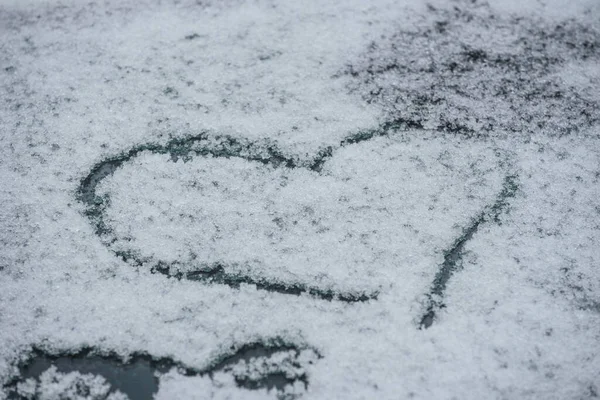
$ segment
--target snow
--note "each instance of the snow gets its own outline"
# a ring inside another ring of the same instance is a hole
[[[196,160],[172,162],[168,156],[145,153],[120,168],[108,181],[100,184],[97,195],[110,197],[106,224],[114,229],[117,241],[111,245],[118,252],[137,251],[148,267],[161,261],[192,272],[206,265],[223,264],[230,275],[247,275],[272,281],[312,285],[338,292],[360,292],[373,293],[392,290],[401,293],[408,301],[426,290],[440,261],[440,255],[470,220],[494,198],[499,190],[502,177],[493,149],[475,145],[467,151],[462,150],[460,140],[434,139],[404,140],[381,138],[343,148],[326,161],[320,174],[303,168],[277,168],[248,160],[209,157]]]
[[[23,398],[121,399],[132,394],[114,392],[105,376],[47,369],[38,377],[19,380],[19,369],[35,351],[67,356],[85,348],[126,361],[140,353],[179,366],[158,374],[157,399],[230,398],[381,399],[592,398],[600,394],[600,183],[600,69],[600,9],[595,1],[435,1],[428,5],[415,1],[280,2],[118,1],[10,1],[0,3],[0,295],[0,400],[16,389]],[[144,145],[152,145],[128,158],[95,186],[108,232],[99,232],[89,204],[81,200],[81,183],[100,162],[117,158]],[[430,328],[419,329],[432,297],[432,286],[447,254],[476,222],[475,232],[455,260]],[[208,270],[216,265],[238,282],[182,279],[167,276]],[[248,359],[235,357],[247,344],[287,343],[278,351]],[[160,148],[202,134],[191,152],[178,157]],[[290,378],[283,389],[250,386],[277,372]],[[515,177],[515,196],[501,198],[506,176]],[[506,202],[496,219],[489,209],[498,201]],[[363,294],[365,299],[349,302],[343,296]],[[204,150],[229,149],[227,157]],[[289,165],[269,157],[276,151]],[[231,142],[249,144],[240,151]],[[168,264],[166,275],[154,271]],[[288,292],[291,286],[311,289]]]
[[[52,366],[40,375],[39,382],[32,378],[18,385],[18,394],[28,399],[53,400],[67,399],[80,400],[128,400],[127,396],[120,392],[110,392],[110,386],[103,377],[90,374],[81,374],[77,372],[65,373],[57,372],[56,367]]]

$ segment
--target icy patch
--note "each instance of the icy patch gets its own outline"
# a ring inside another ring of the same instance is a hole
[[[59,355],[49,354],[40,350],[34,350],[27,361],[20,367],[20,374],[4,387],[9,389],[9,394],[20,399],[60,400],[64,399],[85,400],[146,400],[154,396],[159,389],[169,392],[169,382],[184,379],[184,388],[193,383],[193,392],[198,394],[208,383],[207,392],[220,395],[232,390],[238,393],[252,396],[249,391],[259,391],[263,396],[267,392],[280,399],[295,399],[307,390],[309,368],[323,356],[311,348],[287,343],[277,338],[230,348],[228,352],[216,358],[204,369],[191,368],[169,358],[154,358],[144,354],[134,354],[124,359],[115,354],[102,354],[90,349]],[[163,380],[167,387],[163,389]]]
[[[103,377],[90,374],[82,374],[78,372],[61,373],[57,371],[56,367],[52,366],[40,375],[39,380],[31,378],[17,385],[17,393],[22,399],[51,400],[128,400],[129,398],[121,392],[114,392],[110,393],[110,386]]]
[[[248,346],[245,350],[219,364],[214,368],[218,371],[210,374],[210,381],[204,377],[184,375],[180,370],[174,369],[160,376],[160,387],[155,399],[164,399],[180,398],[191,399],[200,399],[209,397],[215,399],[238,397],[253,399],[276,398],[282,400],[289,400],[296,399],[305,394],[309,384],[306,367],[317,361],[322,356],[310,349],[299,350],[295,348],[282,348],[266,349],[259,346]]]

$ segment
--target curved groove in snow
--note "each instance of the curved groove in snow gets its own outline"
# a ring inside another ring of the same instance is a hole
[[[150,143],[137,146],[123,153],[106,159],[96,164],[80,183],[77,195],[78,200],[86,206],[85,214],[90,220],[97,234],[107,246],[120,240],[105,222],[105,212],[109,204],[108,199],[98,196],[96,192],[97,186],[125,163],[145,152],[168,155],[174,160],[182,159],[186,161],[199,156],[211,156],[217,158],[239,158],[279,168],[303,168],[320,173],[325,162],[340,148],[406,129],[402,121],[393,121],[385,123],[374,129],[362,131],[348,136],[336,146],[327,147],[318,152],[310,163],[303,163],[294,158],[287,156],[274,145],[268,142],[254,142],[223,135],[212,135],[207,132],[185,138],[176,138],[163,145]],[[205,266],[200,270],[188,272],[179,272],[173,265],[160,260],[151,271],[171,277],[211,283],[224,284],[237,289],[242,284],[256,285],[257,289],[286,294],[295,295],[307,294],[323,300],[336,300],[349,303],[376,300],[379,293],[341,293],[299,283],[288,283],[245,275],[227,273],[226,265],[218,264]],[[487,206],[444,253],[444,261],[435,276],[430,290],[427,294],[428,304],[419,326],[427,329],[434,321],[436,311],[444,307],[443,298],[448,281],[457,270],[462,257],[465,244],[472,238],[481,224],[487,221],[496,220],[507,204],[508,199],[514,196],[516,189],[516,175],[507,175],[504,180],[504,187],[493,205]],[[142,266],[148,261],[133,251],[114,250],[110,249],[124,261],[135,266]]]

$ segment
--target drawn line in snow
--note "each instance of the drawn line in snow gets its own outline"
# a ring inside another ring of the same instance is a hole
[[[498,223],[500,215],[508,205],[508,200],[514,197],[518,188],[517,179],[517,175],[508,175],[504,178],[503,187],[494,204],[490,207],[482,212],[445,253],[443,262],[434,278],[431,289],[427,295],[428,301],[426,312],[422,317],[419,325],[420,329],[429,328],[435,320],[437,311],[445,307],[443,300],[449,279],[456,272],[462,267],[462,260],[466,243],[471,240],[482,224],[491,221]]]
[[[208,156],[228,158],[240,158],[276,167],[295,168],[305,168],[319,173],[324,163],[332,156],[334,151],[343,147],[412,128],[403,118],[385,123],[374,129],[361,131],[347,137],[336,146],[330,146],[320,150],[310,163],[306,164],[286,155],[267,141],[259,142],[233,138],[228,136],[211,136],[207,131],[195,136],[174,139],[163,145],[149,143],[135,147],[126,152],[97,163],[82,181],[78,193],[78,199],[87,207],[86,214],[95,228],[96,234],[102,238],[104,243],[109,246],[119,240],[105,223],[105,211],[109,204],[109,199],[97,196],[96,187],[102,180],[111,175],[122,165],[146,151],[158,154],[168,154],[173,160],[182,159],[186,161],[196,156]],[[226,266],[221,264],[205,265],[195,271],[181,272],[178,264],[158,261],[152,269],[152,273],[160,273],[173,278],[228,285],[237,289],[243,284],[253,284],[260,290],[293,295],[308,294],[323,300],[336,300],[344,302],[363,302],[377,299],[379,293],[341,293],[297,283],[288,283],[253,277],[249,275],[231,274],[226,271]],[[445,253],[444,261],[434,279],[431,289],[427,294],[428,302],[427,310],[418,325],[422,328],[428,328],[434,322],[436,311],[444,307],[443,298],[448,280],[459,268],[466,242],[471,239],[481,224],[491,218],[496,220],[516,190],[516,176],[509,175],[505,177],[503,188],[495,203],[482,212]],[[150,261],[130,250],[124,251],[112,251],[125,262],[142,267]]]
[[[266,141],[260,142],[252,142],[227,136],[212,136],[207,132],[185,138],[176,138],[163,145],[150,143],[134,147],[128,151],[106,159],[96,164],[81,182],[77,195],[78,200],[86,206],[85,214],[91,221],[97,235],[102,238],[104,243],[109,246],[119,240],[105,222],[105,212],[110,202],[109,198],[97,196],[96,191],[98,184],[111,175],[121,166],[144,152],[169,155],[175,161],[181,158],[185,161],[197,156],[207,156],[227,158],[239,158],[277,167],[294,168],[305,168],[319,173],[324,163],[331,157],[335,149],[385,135],[399,126],[393,123],[386,123],[375,129],[360,132],[343,140],[335,147],[328,147],[319,151],[310,164],[304,164],[278,150],[273,144]],[[287,283],[258,278],[252,276],[227,273],[225,266],[220,264],[203,266],[201,270],[183,273],[178,271],[176,263],[158,261],[151,271],[179,279],[184,279],[228,285],[237,289],[241,284],[252,284],[261,290],[294,295],[308,294],[323,300],[336,300],[344,302],[363,302],[377,299],[379,293],[341,293],[297,283]],[[150,261],[132,251],[112,251],[124,261],[140,267]]]
[[[110,246],[119,239],[105,222],[105,213],[110,204],[110,198],[98,196],[96,192],[98,184],[111,175],[121,166],[144,152],[169,155],[173,161],[180,159],[187,161],[197,156],[207,156],[227,158],[239,158],[277,167],[292,168],[304,168],[320,173],[325,162],[341,147],[366,141],[395,132],[413,128],[403,120],[396,120],[381,125],[375,129],[362,131],[344,138],[338,145],[324,148],[308,163],[289,157],[268,141],[252,142],[227,136],[213,136],[204,131],[198,135],[181,139],[174,139],[163,145],[149,143],[135,147],[126,152],[97,163],[81,182],[77,197],[86,207],[86,213],[99,237],[115,254],[126,262],[140,267],[150,262],[131,250],[121,251],[115,250]],[[351,303],[377,299],[378,293],[341,293],[296,283],[287,283],[243,275],[227,273],[225,264],[207,265],[190,272],[181,272],[179,264],[157,261],[151,269],[152,273],[160,273],[173,278],[227,285],[237,289],[243,284],[255,285],[257,289],[292,295],[308,294],[323,300],[335,300]],[[482,223],[492,220],[496,221],[508,204],[508,199],[514,197],[517,187],[515,175],[507,175],[504,180],[503,189],[494,203],[482,212],[445,253],[444,261],[434,279],[428,298],[427,310],[419,325],[421,329],[430,327],[436,318],[436,312],[444,306],[443,299],[449,278],[460,268],[465,245],[475,234]],[[153,371],[161,372],[160,365],[166,365],[169,369],[175,365],[187,376],[212,376],[212,372],[224,370],[243,359],[261,355],[265,358],[284,350],[292,350],[296,355],[301,351],[298,347],[281,344],[270,346],[253,343],[242,347],[234,354],[213,365],[212,369],[202,371],[187,369],[170,360],[156,360],[147,355],[139,359],[150,363]],[[241,376],[234,378],[238,386],[250,389],[265,387],[280,389],[297,381],[309,386],[305,373],[291,378],[282,371],[274,370],[259,380]],[[113,363],[120,360],[114,357]],[[317,359],[321,357],[316,351]]]
[[[38,379],[45,371],[54,366],[59,373],[77,372],[102,376],[111,386],[110,392],[120,391],[125,394],[132,400],[150,400],[159,388],[159,375],[164,374],[175,368],[179,374],[189,377],[199,376],[214,379],[215,374],[221,372],[233,375],[235,383],[239,387],[251,390],[266,388],[268,390],[275,389],[280,399],[294,398],[293,394],[286,392],[286,387],[295,386],[298,382],[306,389],[308,385],[308,378],[305,368],[322,358],[319,352],[312,348],[291,344],[277,337],[266,341],[249,343],[239,347],[231,347],[228,352],[218,357],[207,368],[199,369],[189,367],[168,357],[157,358],[144,353],[135,353],[125,360],[117,354],[101,352],[93,348],[87,348],[74,352],[55,354],[36,348],[30,353],[28,359],[19,366],[20,375],[4,385],[11,399],[30,398],[18,393],[18,385],[30,379]],[[277,362],[269,362],[272,358]]]
[[[223,266],[218,265],[209,271],[196,271],[183,274],[179,273],[172,276],[179,278],[183,278],[196,281],[200,281],[227,285],[231,287],[237,288],[242,284],[248,284],[255,285],[258,289],[285,294],[300,295],[304,293],[317,297],[323,300],[336,300],[350,303],[355,302],[364,302],[373,299],[377,299],[377,292],[370,295],[363,294],[339,293],[329,290],[324,290],[300,284],[288,284],[258,279],[248,276],[235,276],[226,273]]]

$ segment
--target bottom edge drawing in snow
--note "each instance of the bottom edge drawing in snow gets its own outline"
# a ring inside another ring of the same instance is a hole
[[[107,354],[91,348],[57,354],[46,352],[40,349],[34,349],[21,364],[19,377],[14,379],[6,385],[12,399],[37,399],[41,394],[59,390],[64,398],[77,398],[81,396],[94,399],[124,399],[137,400],[150,399],[159,389],[160,382],[171,377],[198,377],[205,384],[233,384],[243,390],[258,390],[275,391],[279,399],[293,399],[300,395],[308,386],[308,379],[304,368],[322,357],[315,349],[288,343],[280,338],[275,338],[268,340],[246,344],[237,348],[231,348],[230,352],[216,357],[208,367],[201,369],[190,368],[169,358],[154,358],[147,354],[132,354],[126,360],[115,354]]]
[[[121,260],[137,268],[145,268],[168,277],[228,286],[254,285],[258,289],[283,295],[308,296],[314,299],[347,303],[376,301],[380,295],[393,294],[407,301],[423,297],[422,314],[415,316],[415,328],[429,328],[444,305],[444,293],[450,277],[460,269],[465,246],[484,223],[497,223],[518,189],[517,175],[511,171],[506,155],[487,146],[461,147],[461,139],[434,132],[419,131],[423,137],[407,136],[391,122],[372,130],[351,135],[334,148],[329,146],[308,160],[288,155],[272,143],[250,141],[205,133],[160,144],[145,144],[99,162],[82,181],[77,195],[99,239]],[[20,376],[8,384],[14,398],[30,399],[54,384],[66,393],[84,392],[100,399],[149,398],[174,376],[196,377],[200,386],[229,379],[237,389],[275,390],[279,398],[297,398],[307,389],[310,381],[304,367],[323,357],[316,350],[276,339],[244,344],[205,368],[194,369],[168,358],[154,358],[151,354],[136,353],[126,360],[91,347],[75,352],[55,353],[35,348],[20,365]],[[389,285],[390,278],[402,277],[392,290]],[[159,193],[170,193],[168,200]]]

